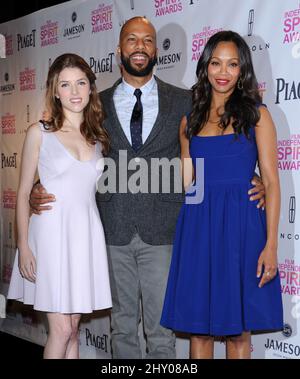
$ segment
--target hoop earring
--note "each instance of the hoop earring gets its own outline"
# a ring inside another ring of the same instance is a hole
[[[237,88],[240,90],[243,90],[243,83],[240,77],[237,84]]]

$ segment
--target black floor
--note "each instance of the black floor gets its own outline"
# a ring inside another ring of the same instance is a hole
[[[41,346],[16,337],[6,333],[0,332],[1,359],[5,358],[10,359],[24,358],[37,359],[42,359],[43,355],[43,347]]]

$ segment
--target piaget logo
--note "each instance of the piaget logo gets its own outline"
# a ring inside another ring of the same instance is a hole
[[[276,81],[276,99],[275,103],[278,104],[283,100],[285,101],[296,100],[300,100],[300,81],[298,82],[294,81],[290,82],[288,82],[283,78],[277,78]]]
[[[17,168],[17,157],[18,153],[14,153],[11,155],[6,155],[3,153],[1,153],[1,165],[2,169],[5,168]]]
[[[102,58],[94,57],[90,57],[90,66],[93,71],[95,74],[99,73],[108,72],[112,72],[114,52],[110,52],[107,56]]]
[[[108,351],[108,344],[109,338],[108,340],[108,335],[104,334],[102,336],[96,335],[93,333],[87,328],[85,328],[85,333],[86,345],[88,346],[92,346],[98,349],[102,350],[107,353]]]
[[[25,35],[17,33],[17,46],[18,50],[30,47],[35,47],[36,43],[36,29],[32,29],[31,33]]]

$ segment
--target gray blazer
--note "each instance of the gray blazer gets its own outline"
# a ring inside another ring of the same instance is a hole
[[[158,193],[138,193],[134,194],[128,191],[124,193],[119,193],[118,188],[116,193],[96,193],[96,200],[103,224],[107,245],[128,245],[137,231],[144,242],[153,245],[172,244],[176,221],[183,199],[183,193],[162,193],[161,187]],[[168,84],[156,78],[158,86],[159,110],[157,118],[149,136],[140,150],[136,154],[125,135],[118,119],[113,100],[113,94],[121,78],[112,87],[100,93],[100,97],[104,108],[105,114],[104,128],[108,131],[111,142],[111,146],[108,156],[116,162],[116,175],[117,185],[122,179],[119,175],[119,160],[128,167],[127,162],[137,157],[145,159],[151,168],[151,158],[166,158],[170,160],[175,157],[179,157],[179,143],[178,132],[181,118],[191,110],[191,92]],[[170,178],[171,188],[173,191],[174,173],[172,172]],[[127,179],[135,172],[127,169]],[[98,186],[102,186],[106,183],[100,179]],[[149,168],[149,188],[151,187],[150,172]],[[127,161],[123,162],[127,154]],[[174,175],[179,175],[178,171]]]

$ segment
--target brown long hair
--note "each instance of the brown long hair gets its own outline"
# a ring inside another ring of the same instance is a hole
[[[46,88],[46,107],[51,117],[46,121],[47,129],[53,132],[60,130],[62,128],[65,118],[60,100],[55,95],[57,91],[58,78],[61,71],[66,68],[78,68],[87,75],[90,85],[90,99],[84,110],[84,116],[82,124],[80,126],[80,132],[85,138],[87,142],[93,145],[98,141],[100,141],[102,145],[104,154],[107,154],[109,149],[109,138],[107,132],[102,126],[104,115],[103,109],[97,91],[95,82],[96,76],[83,58],[75,54],[67,53],[57,57],[50,67],[48,74]]]

